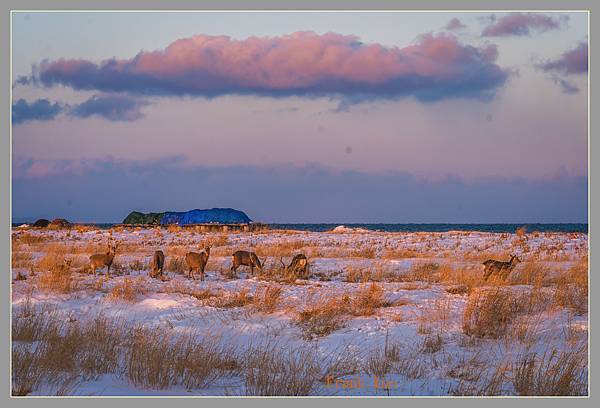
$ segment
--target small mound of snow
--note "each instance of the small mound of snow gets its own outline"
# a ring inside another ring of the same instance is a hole
[[[25,228],[29,227],[29,224],[22,224],[17,227],[19,228]]]
[[[341,233],[366,233],[371,232],[370,230],[361,228],[353,228],[347,227],[343,225],[340,225],[336,227],[330,232]]]

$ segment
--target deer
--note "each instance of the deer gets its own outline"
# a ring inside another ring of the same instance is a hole
[[[197,270],[200,274],[200,280],[204,282],[205,274],[205,268],[209,258],[211,246],[206,246],[201,253],[192,252],[188,252],[185,257],[186,264],[188,265],[189,271],[188,277],[194,280],[196,279],[195,277],[194,270]]]
[[[237,268],[242,265],[250,267],[252,276],[254,276],[254,267],[257,267],[262,274],[263,269],[262,265],[258,257],[254,252],[244,251],[240,250],[235,252],[232,256],[232,264],[231,271],[233,272],[233,276],[237,278]]]
[[[512,254],[510,261],[506,262],[499,261],[495,260],[487,260],[482,264],[485,266],[484,273],[484,281],[488,279],[490,275],[494,274],[499,274],[504,281],[512,271],[521,260],[516,256]]]
[[[164,259],[165,259],[164,254],[161,250],[158,250],[154,253],[151,265],[150,277],[155,278],[163,275]]]
[[[296,254],[293,258],[289,266],[286,266],[281,257],[280,260],[286,274],[290,273],[297,277],[304,279],[308,277],[308,262],[306,256],[302,254]]]
[[[110,242],[107,245],[109,250],[105,253],[100,253],[94,254],[89,257],[90,261],[90,268],[95,276],[97,268],[103,268],[105,265],[107,268],[107,275],[110,276],[110,269],[114,259],[119,243],[116,243],[112,246]]]

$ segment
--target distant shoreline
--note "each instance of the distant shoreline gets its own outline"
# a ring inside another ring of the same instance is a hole
[[[588,224],[586,223],[508,223],[491,223],[487,224],[481,223],[273,223],[268,224],[271,230],[292,230],[316,232],[322,232],[329,231],[341,225],[351,228],[356,228],[365,229],[373,231],[394,232],[438,232],[461,231],[503,233],[514,233],[518,228],[525,227],[527,232],[543,232],[588,233]],[[83,225],[97,226],[98,228],[107,229],[119,223],[77,223]],[[27,223],[12,223],[12,227],[14,228]]]

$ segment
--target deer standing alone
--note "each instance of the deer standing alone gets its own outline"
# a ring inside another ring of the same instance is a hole
[[[197,279],[195,277],[194,270],[197,270],[200,274],[200,280],[204,282],[205,274],[205,268],[209,258],[211,246],[207,246],[201,253],[192,252],[188,252],[185,257],[186,263],[189,269],[189,275],[193,280]]]
[[[232,256],[232,264],[231,271],[233,272],[233,276],[237,278],[237,268],[240,266],[249,266],[251,269],[251,273],[254,277],[254,267],[257,267],[262,274],[263,269],[262,265],[258,257],[254,252],[244,251],[240,250],[235,252]]]
[[[296,254],[293,258],[289,266],[286,266],[280,257],[280,261],[283,267],[286,274],[290,273],[299,278],[304,279],[308,278],[308,262],[306,256],[302,254]]]
[[[161,250],[157,250],[154,254],[152,259],[150,277],[155,278],[163,275],[164,259],[165,259],[164,254]]]
[[[516,256],[512,254],[510,261],[506,262],[499,261],[495,260],[487,260],[482,264],[485,266],[484,273],[484,278],[486,282],[490,275],[494,274],[494,275],[498,274],[504,281],[512,271],[521,260]]]
[[[118,245],[120,244],[116,243],[112,246],[109,241],[108,246],[108,252],[104,253],[94,254],[89,257],[90,261],[90,266],[91,272],[92,270],[95,276],[97,268],[103,268],[105,265],[107,268],[107,275],[110,275],[110,269],[114,259]]]

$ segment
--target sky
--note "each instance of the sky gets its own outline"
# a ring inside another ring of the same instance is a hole
[[[231,207],[245,211],[253,220],[265,222],[400,223],[587,222],[588,148],[588,13],[352,12],[101,12],[14,12],[12,16],[12,154],[13,220],[62,217],[78,222],[119,222],[131,211],[187,210],[196,208]]]

